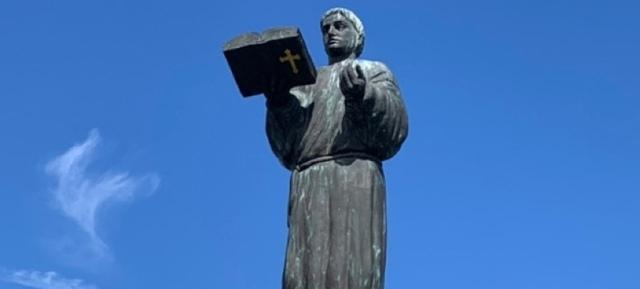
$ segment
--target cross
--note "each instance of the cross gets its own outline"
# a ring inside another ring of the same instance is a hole
[[[290,50],[288,49],[284,50],[285,56],[279,58],[279,59],[281,63],[288,62],[289,62],[291,67],[294,74],[298,74],[298,69],[295,63],[295,60],[299,60],[301,59],[299,54],[292,55]]]

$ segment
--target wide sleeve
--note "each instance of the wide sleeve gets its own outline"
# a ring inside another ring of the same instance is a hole
[[[388,159],[392,157],[398,152],[408,133],[408,118],[404,103],[399,88],[393,75],[389,69],[382,63],[378,62],[365,62],[361,64],[367,78],[367,83],[360,110],[362,123],[365,128],[364,134],[365,144],[370,152],[382,160]]]
[[[306,122],[306,109],[302,107],[299,100],[294,94],[288,93],[275,96],[267,95],[267,111],[266,128],[268,140],[272,150],[283,166],[290,170],[294,169],[297,162],[298,155],[297,148],[304,130],[304,126]]]

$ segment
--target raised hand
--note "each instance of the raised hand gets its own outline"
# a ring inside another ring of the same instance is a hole
[[[347,65],[342,71],[340,75],[340,88],[342,92],[346,98],[357,99],[362,99],[364,96],[365,89],[367,81],[361,68],[358,64],[354,65]]]

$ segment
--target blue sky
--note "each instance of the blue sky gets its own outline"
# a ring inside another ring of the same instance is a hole
[[[640,289],[640,36],[639,4],[635,1],[358,1],[6,1],[0,2],[0,229],[0,288],[88,289],[193,288],[279,288],[285,249],[288,173],[270,152],[264,131],[265,106],[263,97],[241,98],[221,51],[223,43],[237,34],[285,25],[300,26],[316,65],[325,65],[318,20],[326,9],[340,5],[354,10],[364,22],[367,37],[363,58],[384,61],[397,76],[410,115],[410,135],[401,152],[386,164],[389,237],[386,288],[589,289]]]

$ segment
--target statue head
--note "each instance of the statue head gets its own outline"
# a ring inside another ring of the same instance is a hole
[[[363,50],[365,37],[364,28],[359,18],[350,10],[343,8],[333,8],[325,12],[321,20],[321,28],[323,36],[323,41],[325,49],[330,59],[341,59],[350,57],[352,54],[356,57],[360,56]]]

